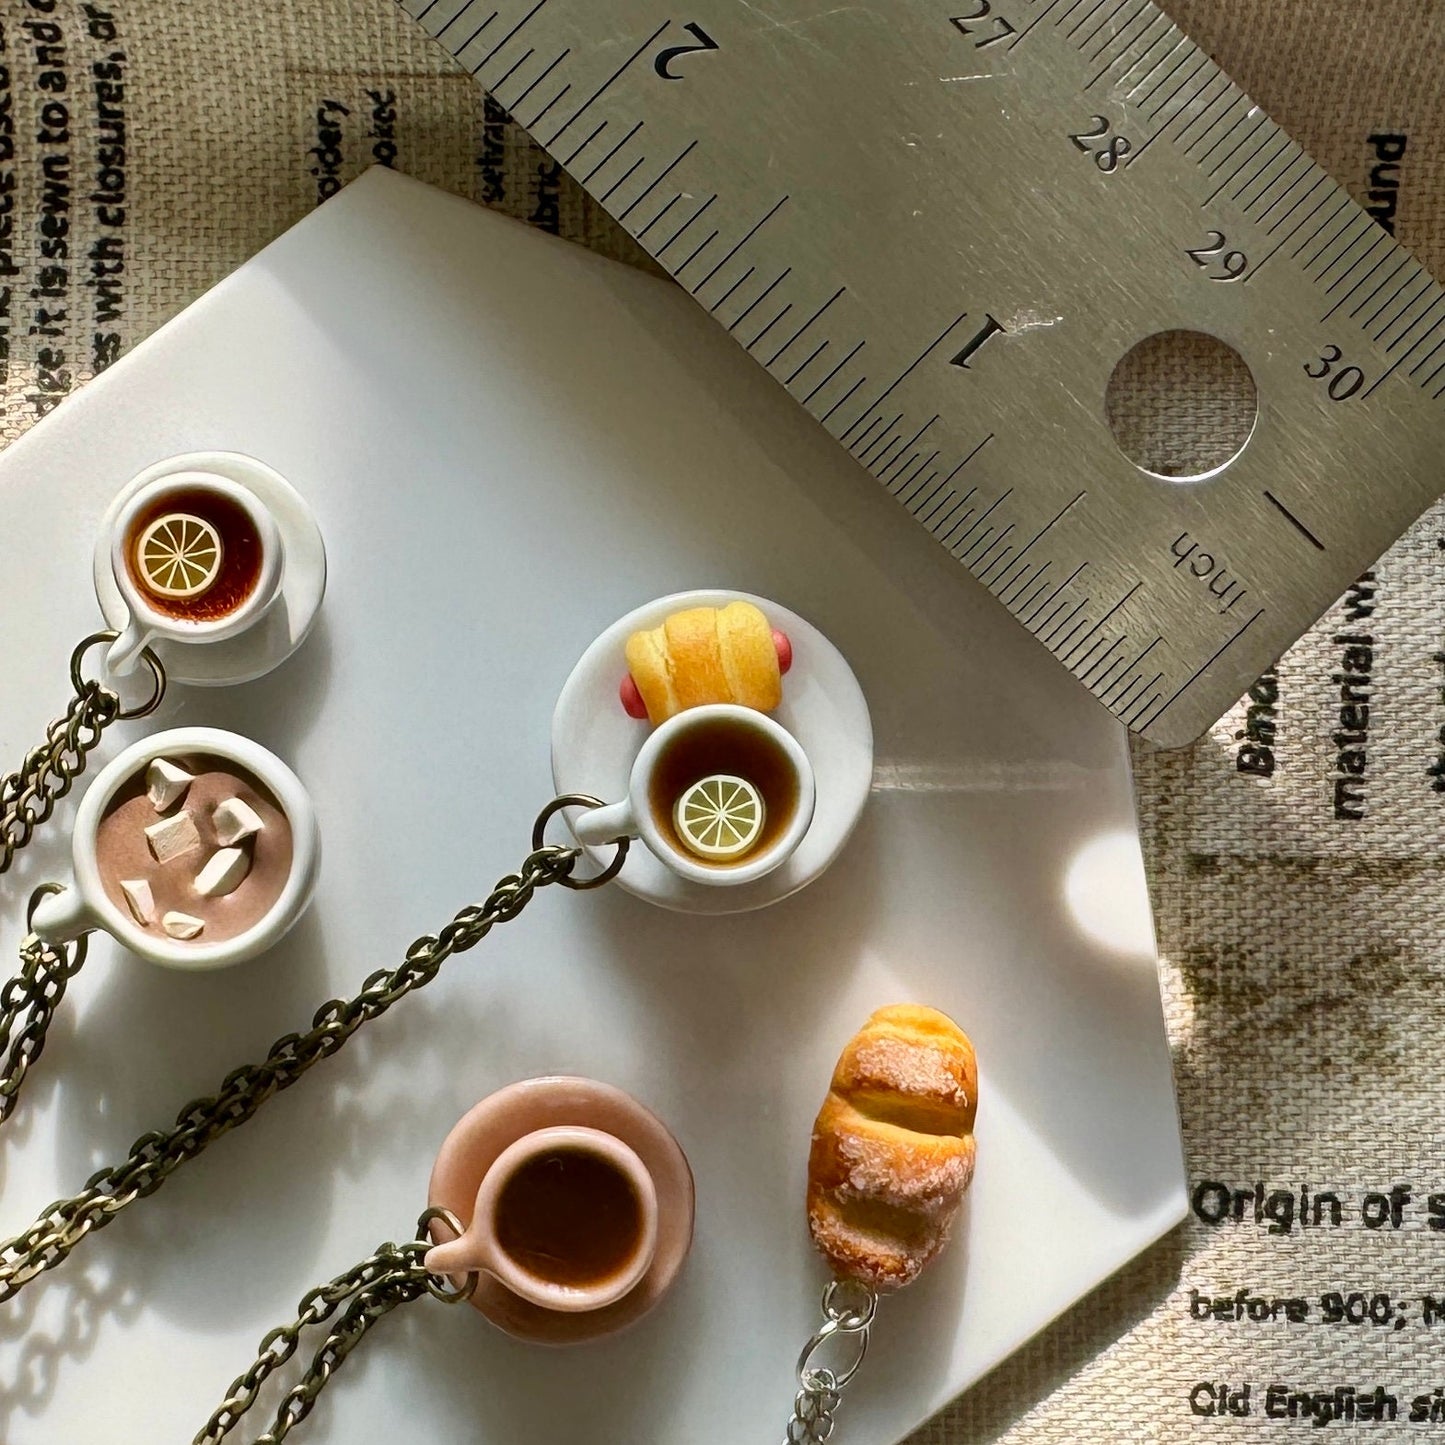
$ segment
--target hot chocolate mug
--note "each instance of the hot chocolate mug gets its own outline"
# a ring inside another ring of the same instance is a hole
[[[255,956],[282,938],[309,904],[319,868],[319,830],[310,796],[294,772],[264,747],[234,733],[206,727],[171,729],[143,739],[121,752],[96,777],[77,810],[72,842],[73,882],[52,890],[35,905],[29,924],[46,944],[61,945],[99,928],[152,962],[189,970],[220,968]]]

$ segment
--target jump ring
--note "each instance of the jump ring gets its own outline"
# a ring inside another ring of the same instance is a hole
[[[830,1318],[812,1336],[799,1355],[796,1367],[796,1377],[805,1390],[811,1392],[823,1385],[830,1391],[840,1393],[848,1386],[863,1364],[869,1341],[869,1331],[866,1327],[847,1331]],[[852,1357],[843,1369],[827,1369],[825,1377],[823,1368],[812,1364],[813,1356],[837,1335],[852,1334],[855,1338]]]
[[[532,836],[532,848],[534,852],[544,849],[546,827],[553,817],[567,807],[599,808],[605,806],[602,800],[588,794],[568,793],[553,799],[540,813],[534,825]],[[626,860],[631,839],[619,837],[611,841],[617,852],[604,870],[591,877],[579,879],[568,876],[557,880],[564,886],[575,891],[586,891],[606,885],[617,876]]]
[[[470,1299],[479,1281],[479,1275],[475,1271],[467,1273],[463,1284],[455,1289],[447,1289],[440,1281],[446,1277],[427,1272],[425,1286],[432,1297],[445,1304],[455,1304]],[[464,1233],[463,1226],[455,1214],[448,1210],[438,1207],[430,1207],[419,1218],[416,1237],[418,1241],[436,1242],[431,1239],[430,1225],[439,1219],[458,1237]]]
[[[850,1332],[867,1328],[872,1323],[878,1303],[878,1295],[861,1281],[834,1279],[825,1287],[822,1304],[824,1314],[831,1321],[836,1322],[839,1328]],[[840,1304],[839,1297],[845,1291],[855,1291],[856,1304],[845,1297]]]
[[[150,647],[146,645],[139,654],[149,667],[154,685],[152,694],[146,701],[131,708],[122,708],[115,716],[122,721],[136,720],[150,715],[159,707],[165,692],[167,679],[160,659]],[[111,628],[95,632],[82,640],[73,651],[70,662],[70,672],[73,688],[78,695],[88,686],[80,668],[85,655],[94,645],[114,642],[120,634]]]

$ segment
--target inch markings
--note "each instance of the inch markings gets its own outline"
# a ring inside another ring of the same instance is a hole
[[[402,0],[637,241],[906,509],[1125,723],[1168,745],[1200,733],[1436,495],[1445,413],[1445,293],[1150,0],[958,0],[956,16],[925,6],[838,6],[825,0],[698,0],[684,12],[661,0]],[[1186,489],[1140,477],[1105,430],[1101,397],[1113,364],[1150,329],[1211,327],[1212,311],[1253,369],[1272,426],[1257,428],[1239,457]]]

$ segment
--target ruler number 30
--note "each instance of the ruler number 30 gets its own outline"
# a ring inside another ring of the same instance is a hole
[[[1343,358],[1342,350],[1338,346],[1330,344],[1316,363],[1305,363],[1304,370],[1312,379],[1323,380],[1327,379],[1326,390],[1330,400],[1337,402],[1347,400],[1359,392],[1365,381],[1365,375],[1358,366],[1349,365],[1336,369],[1337,365]]]

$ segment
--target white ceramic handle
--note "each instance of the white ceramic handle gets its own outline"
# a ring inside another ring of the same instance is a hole
[[[110,645],[105,657],[105,668],[111,673],[118,676],[124,676],[135,670],[141,654],[153,635],[152,629],[132,613],[120,636]]]
[[[571,825],[575,837],[585,846],[601,847],[621,837],[634,838],[640,835],[629,798],[615,804],[590,810],[581,814]]]
[[[32,931],[46,943],[54,945],[69,943],[99,925],[89,905],[77,887],[69,886],[43,898],[37,906],[31,920]]]

